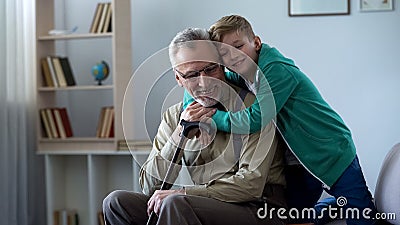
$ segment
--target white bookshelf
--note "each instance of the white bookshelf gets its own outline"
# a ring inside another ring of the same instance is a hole
[[[89,33],[89,27],[80,27],[81,33],[62,35],[48,35],[48,31],[55,28],[57,17],[66,17],[55,13],[69,14],[68,9],[56,9],[55,6],[65,6],[67,2],[74,2],[75,5],[81,2],[74,0],[36,0],[36,63],[37,113],[41,108],[56,107],[66,107],[71,123],[74,136],[65,140],[57,139],[49,140],[43,137],[44,132],[41,124],[39,112],[37,116],[37,141],[38,151],[76,150],[87,150],[100,151],[116,150],[117,141],[124,139],[122,124],[122,102],[126,87],[132,74],[131,25],[131,4],[130,0],[110,0],[112,7],[112,32],[104,33]],[[77,84],[76,86],[58,87],[44,87],[40,59],[50,55],[68,56]],[[90,58],[106,58],[109,57],[110,74],[106,84],[98,85],[94,82],[88,83],[80,83],[78,77],[90,77],[90,69],[93,64]],[[115,111],[114,120],[114,138],[95,138],[98,118],[102,107],[113,106]],[[77,56],[80,52],[87,57],[82,56],[78,59],[69,55],[68,47],[59,48],[60,44],[67,45],[74,42],[80,42],[80,48],[71,50]],[[89,12],[91,21],[96,6],[98,2],[91,0],[91,8],[80,11]],[[90,52],[97,48],[104,48],[100,55]],[[87,98],[86,102],[82,101],[74,105],[71,101]],[[88,125],[83,129],[79,127],[83,122]],[[81,66],[85,66],[85,70],[79,70]],[[80,5],[89,5],[86,1]],[[84,73],[76,73],[76,71],[84,71]],[[87,20],[87,24],[93,22]]]
[[[101,211],[102,201],[107,194],[116,189],[141,191],[138,183],[139,167],[135,159],[143,162],[147,157],[149,151],[135,151],[133,155],[128,151],[120,151],[116,150],[118,140],[124,139],[122,128],[122,104],[124,93],[132,72],[131,25],[131,0],[109,0],[112,4],[112,32],[104,33],[86,33],[81,30],[89,31],[89,27],[79,26],[80,33],[54,36],[48,34],[49,30],[55,29],[56,22],[59,18],[69,14],[68,9],[60,9],[59,6],[66,6],[70,2],[74,10],[89,13],[91,20],[97,3],[102,1],[91,0],[86,1],[72,0],[36,0],[36,70],[33,74],[36,78],[37,120],[37,153],[45,158],[46,197],[47,225],[54,225],[54,211],[65,209],[77,210],[80,225],[98,225],[98,219],[97,213]],[[78,85],[65,87],[44,87],[40,59],[50,55],[68,56]],[[39,109],[51,107],[64,107],[66,105],[74,136],[66,139],[49,139],[44,136],[40,120]],[[99,86],[94,83],[80,82],[77,77],[90,76],[90,73],[76,73],[75,67],[90,66],[94,65],[85,61],[95,57],[109,57],[110,71],[110,76],[105,84]],[[113,106],[115,111],[114,132],[115,138],[97,138],[95,132],[100,111],[102,106]],[[77,60],[68,54],[81,51],[82,59]],[[69,49],[68,43],[81,43],[82,48]],[[91,48],[97,45],[104,46],[104,50],[92,52]],[[74,104],[74,99],[85,99],[78,104]],[[89,25],[92,21],[82,21]]]

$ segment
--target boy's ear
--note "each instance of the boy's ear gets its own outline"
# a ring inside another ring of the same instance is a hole
[[[254,44],[256,51],[260,51],[262,44],[261,40],[259,36],[255,36],[254,39]]]

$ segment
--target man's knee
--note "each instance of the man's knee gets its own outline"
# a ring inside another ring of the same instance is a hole
[[[110,210],[108,209],[115,208],[116,204],[118,204],[119,205],[124,198],[125,195],[127,195],[126,191],[117,190],[110,193],[104,198],[103,203],[103,211]]]
[[[161,211],[162,211],[166,209],[171,209],[171,207],[176,208],[186,207],[188,206],[187,201],[187,196],[185,195],[177,194],[173,194],[175,195],[170,195],[164,199],[162,204],[161,207]]]
[[[103,210],[107,224],[132,224],[134,220],[139,224],[145,224],[147,219],[147,214],[146,210],[149,197],[144,194],[126,191],[117,190],[112,192],[105,197],[103,201]]]

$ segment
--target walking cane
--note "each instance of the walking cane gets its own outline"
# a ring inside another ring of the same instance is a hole
[[[178,145],[176,150],[170,163],[163,181],[160,190],[165,190],[169,189],[172,185],[167,182],[172,173],[172,168],[177,161],[182,150],[187,141],[189,132],[193,129],[197,128],[201,128],[205,130],[206,132],[210,134],[211,132],[211,126],[208,124],[196,121],[197,122],[188,122],[183,119],[180,121],[180,125],[184,128],[183,129],[181,133],[181,138]],[[155,212],[153,211],[150,216],[148,220],[146,225],[155,225],[157,222],[158,217],[157,216]]]

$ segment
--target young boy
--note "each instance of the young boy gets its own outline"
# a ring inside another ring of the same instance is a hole
[[[250,132],[256,131],[276,117],[277,128],[286,141],[292,154],[288,154],[287,186],[288,192],[288,208],[298,208],[301,216],[303,209],[312,208],[316,203],[324,187],[326,191],[337,199],[346,198],[347,204],[339,204],[346,209],[350,208],[359,210],[358,218],[346,218],[348,224],[373,224],[374,220],[363,217],[369,216],[373,218],[375,210],[371,194],[368,189],[359,164],[355,148],[350,131],[340,117],[324,100],[314,85],[298,67],[294,64],[293,60],[286,58],[277,50],[261,42],[260,38],[255,35],[248,21],[241,16],[233,15],[223,17],[210,27],[209,31],[213,40],[230,45],[246,54],[258,65],[259,70],[245,64],[246,60],[238,61],[237,55],[227,48],[220,47],[220,53],[226,67],[233,72],[227,72],[226,77],[231,83],[245,85],[256,94],[258,100],[250,107],[240,112],[226,112],[217,110],[213,117],[218,129],[227,132],[242,132],[241,118],[246,118],[250,126]],[[267,102],[262,100],[266,92],[259,88],[267,86],[262,82],[267,82],[275,100],[275,107],[270,107]],[[317,222],[312,216],[292,221],[296,223]],[[184,102],[188,105],[192,100],[189,94],[185,93]],[[362,211],[369,211],[368,215],[364,216]],[[299,166],[297,160],[302,164]]]

